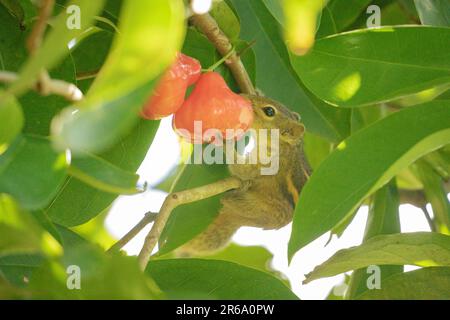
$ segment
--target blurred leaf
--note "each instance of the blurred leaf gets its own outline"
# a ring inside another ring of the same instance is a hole
[[[51,219],[57,223],[66,226],[76,226],[84,223],[106,210],[112,203],[116,199],[117,195],[101,191],[90,186],[70,176],[66,181],[64,186],[53,201],[45,210]],[[132,172],[136,172],[143,160],[152,142],[158,127],[159,121],[151,121],[141,120],[129,135],[125,136],[111,148],[101,154],[101,158],[126,171]]]
[[[42,256],[37,254],[25,254],[23,255],[8,255],[0,257],[0,274],[3,275],[6,280],[12,284],[19,287],[26,287],[28,283],[30,277],[34,270],[38,268],[42,264],[44,260]]]
[[[370,265],[413,265],[425,267],[434,266],[450,266],[450,236],[443,235],[438,233],[424,232],[418,232],[414,233],[410,233],[375,236],[359,246],[347,249],[340,250],[324,263],[317,267],[310,273],[306,277],[304,284],[320,278],[333,276],[348,271],[366,267]]]
[[[0,256],[17,255],[29,253],[36,254],[42,253],[50,257],[59,255],[62,249],[59,243],[39,225],[34,216],[20,208],[18,204],[10,197],[4,194],[0,194],[0,231],[2,236],[0,239]]]
[[[25,17],[25,13],[21,5],[18,1],[12,0],[0,0],[0,4],[4,6],[12,16],[13,16],[20,22],[18,23],[22,23]]]
[[[399,196],[395,181],[391,180],[387,185],[377,191],[374,195],[370,204],[366,227],[364,237],[363,243],[377,235],[394,234],[401,233],[399,215]],[[368,290],[367,285],[367,281],[370,276],[365,269],[358,269],[352,273],[347,292],[346,297],[352,299],[364,292]],[[403,266],[384,265],[380,267],[381,284],[389,277],[395,274],[403,272]]]
[[[82,15],[81,24],[80,29],[76,28],[70,29],[67,27],[68,19],[70,15],[64,11],[60,13],[53,25],[54,27],[45,38],[42,44],[35,53],[25,64],[21,69],[19,79],[10,86],[9,91],[17,95],[23,93],[35,83],[43,69],[50,69],[65,57],[67,53],[67,46],[70,41],[78,36],[90,26],[95,15],[100,11],[103,6],[104,0],[93,1],[87,0],[74,0],[70,3],[78,6]]]
[[[266,96],[279,101],[295,111],[299,112],[309,132],[319,135],[335,142],[339,141],[348,134],[348,119],[349,113],[332,107],[316,98],[306,90],[291,67],[287,50],[279,30],[280,26],[260,0],[241,1],[237,0],[230,0],[239,16],[241,23],[241,38],[249,42],[256,41],[253,47],[256,57],[256,86],[263,91]]]
[[[210,299],[219,299],[223,300],[234,299],[243,300],[247,299],[257,300],[280,299],[289,300],[298,299],[282,282],[266,273],[230,262],[215,260],[187,259],[169,259],[167,260],[160,260],[150,261],[145,272],[153,278],[163,292],[167,294],[186,293],[185,298],[194,297],[199,294],[205,295]]]
[[[22,109],[20,105],[14,96],[7,94],[3,94],[0,98],[0,118],[2,122],[0,129],[0,156],[8,145],[21,131],[24,123],[24,119]]]
[[[29,287],[33,294],[32,299],[151,299],[160,294],[153,282],[140,272],[135,258],[118,255],[108,256],[96,246],[91,244],[77,234],[64,227],[57,226],[63,240],[64,254],[61,262],[55,260],[39,261],[39,265],[32,259],[32,267],[31,278]],[[81,286],[80,290],[70,290],[67,285],[70,280],[70,275],[74,274],[69,267],[78,267],[80,272]],[[12,263],[18,262],[16,257]]]
[[[97,156],[85,153],[73,159],[69,168],[69,174],[93,187],[103,191],[119,194],[133,194],[142,192],[142,189],[138,188],[137,184],[139,176],[133,172],[126,171]]]
[[[318,39],[346,30],[358,17],[361,13],[365,12],[367,7],[371,2],[371,0],[331,0],[323,9],[319,28],[315,37]]]
[[[50,123],[55,114],[67,105],[67,100],[62,97],[53,95],[47,96],[43,96],[33,91],[29,91],[18,99],[19,103],[23,106],[24,125],[23,132],[26,133],[45,136],[49,135],[50,129]],[[21,29],[10,15],[0,5],[0,21],[2,21],[2,28],[0,28],[0,45],[1,57],[0,68],[12,72],[17,72],[27,60],[28,54],[25,45],[30,29]],[[67,56],[63,61],[52,68],[49,73],[52,78],[63,80],[70,83],[75,83],[75,72],[73,62],[71,57]],[[69,50],[66,46],[66,54],[69,55]]]
[[[304,138],[304,151],[308,160],[308,161],[312,168],[314,170],[319,167],[320,163],[330,154],[333,148],[330,142],[319,136],[306,132]]]
[[[299,55],[303,55],[307,53],[314,44],[315,36],[318,23],[318,17],[329,0],[318,0],[314,1],[306,0],[284,0],[283,5],[285,20],[285,37],[288,46],[293,53]]]
[[[450,2],[447,0],[414,0],[414,3],[418,12],[421,21],[423,25],[444,26],[450,26]]]
[[[96,153],[104,150],[115,142],[137,122],[139,111],[148,97],[157,77],[173,59],[180,46],[184,32],[184,10],[182,1],[176,0],[159,0],[150,2],[128,1],[121,10],[120,31],[116,36],[112,51],[85,98],[73,108],[67,109],[56,118],[53,124],[53,133],[55,137],[56,146],[63,149],[68,148],[75,152],[83,151]]]
[[[388,27],[355,31],[318,40],[313,50],[307,55],[303,57],[290,56],[294,68],[309,89],[320,98],[332,104],[346,107],[366,105],[374,103],[387,101],[450,82],[450,61],[445,54],[446,46],[442,39],[450,36],[450,29],[418,26],[416,27]]]
[[[382,287],[377,290],[369,290],[357,297],[357,299],[382,300],[450,300],[450,294],[450,268],[446,267],[429,267],[405,273],[394,275],[383,281]]]
[[[427,199],[431,204],[433,211],[434,219],[433,219],[439,232],[449,235],[450,233],[450,204],[447,197],[447,193],[444,188],[442,178],[426,163],[419,161],[416,165],[417,175],[422,182]]]
[[[73,48],[71,53],[76,70],[78,87],[85,93],[86,93],[103,65],[109,53],[114,36],[114,34],[107,31],[100,30],[95,32],[84,38]]]
[[[52,148],[49,140],[41,137],[21,135],[15,140],[4,154],[0,155],[0,192],[8,193],[17,199],[22,207],[33,210],[42,208],[47,205],[56,194],[65,179],[67,172],[67,164],[65,154],[55,152]]]
[[[292,257],[295,252],[310,242],[335,226],[354,211],[361,201],[383,185],[404,168],[425,154],[450,142],[450,100],[438,100],[421,105],[411,107],[395,113],[359,131],[343,142],[336,149],[320,166],[312,175],[302,191],[294,216],[291,238],[289,244],[289,256]]]
[[[221,194],[210,198],[177,207],[171,214],[164,228],[159,241],[159,255],[167,254],[193,238],[205,230],[218,214],[221,206],[220,202]],[[229,175],[226,165],[188,164],[175,184],[174,192],[185,190],[215,182],[225,178]]]
[[[285,19],[282,4],[282,0],[263,0],[264,3],[267,8],[272,15],[277,21],[280,25],[284,26],[284,21]]]

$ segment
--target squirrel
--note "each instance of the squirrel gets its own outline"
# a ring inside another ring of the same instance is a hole
[[[276,151],[279,156],[279,168],[277,173],[273,175],[261,175],[261,163],[251,164],[229,164],[228,168],[231,175],[237,177],[243,181],[244,187],[226,192],[221,199],[221,208],[217,217],[204,231],[182,246],[176,252],[178,256],[194,256],[210,254],[223,248],[227,245],[233,234],[242,226],[246,226],[262,228],[267,230],[280,228],[286,225],[292,220],[295,207],[300,192],[309,177],[311,170],[303,151],[303,136],[305,129],[298,114],[290,110],[280,103],[265,97],[253,95],[242,95],[251,101],[254,113],[253,129],[279,129],[279,145]]]

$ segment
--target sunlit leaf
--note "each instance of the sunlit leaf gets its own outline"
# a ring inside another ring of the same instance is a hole
[[[348,119],[349,113],[339,111],[315,97],[306,90],[291,66],[287,50],[281,34],[280,26],[260,0],[250,0],[246,1],[230,0],[241,21],[241,38],[249,42],[255,42],[253,48],[256,58],[256,85],[266,96],[279,101],[300,114],[308,131],[326,138],[334,142],[338,142],[348,134]]]
[[[438,100],[429,103],[408,108],[393,114],[361,130],[342,142],[332,154],[319,166],[303,189],[294,216],[291,238],[289,244],[289,254],[290,258],[298,250],[335,226],[353,212],[363,199],[385,184],[396,174],[423,155],[440,147],[450,142],[450,100]]]
[[[84,154],[79,157],[73,159],[69,168],[69,174],[86,183],[100,190],[113,193],[122,194],[133,194],[143,192],[137,187],[138,175],[132,172],[128,172],[112,164],[101,158],[91,154]]]
[[[24,123],[24,119],[22,109],[20,105],[17,101],[14,96],[8,95],[0,95],[0,118],[2,123],[0,127],[0,156],[6,149],[8,144],[19,134],[22,129]]]
[[[366,300],[450,300],[450,290],[447,289],[450,287],[450,268],[446,267],[429,267],[405,273],[396,275],[384,280],[380,289],[373,290],[369,290],[357,297],[357,299]]]
[[[4,154],[0,155],[0,192],[8,193],[17,199],[22,206],[27,209],[39,209],[47,205],[56,194],[59,188],[62,184],[67,174],[67,163],[65,154],[55,152],[52,148],[49,140],[41,137],[33,136],[19,136],[8,149]]]
[[[450,82],[450,60],[446,54],[446,44],[442,39],[450,37],[450,29],[444,28],[417,26],[413,27],[403,27],[399,26],[355,31],[336,35],[318,40],[310,53],[303,57],[291,56],[292,65],[304,83],[318,97],[332,104],[347,107],[358,106],[387,101]]]
[[[307,275],[304,283],[308,283],[312,281],[320,278],[333,276],[348,271],[367,267],[371,265],[413,265],[425,267],[434,266],[450,266],[450,236],[435,233],[425,232],[418,232],[416,233],[408,233],[376,236],[359,246],[347,249],[340,250],[327,261],[314,269],[311,273]]]

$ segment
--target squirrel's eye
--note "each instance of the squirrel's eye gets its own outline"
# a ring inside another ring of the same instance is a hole
[[[267,106],[263,108],[263,110],[266,116],[271,117],[273,117],[275,114],[275,110],[274,108],[270,106]]]

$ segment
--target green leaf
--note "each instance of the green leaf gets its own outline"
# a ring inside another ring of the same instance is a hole
[[[21,131],[24,123],[24,119],[22,109],[20,105],[13,95],[2,95],[0,98],[0,118],[2,122],[0,129],[0,156],[9,144]]]
[[[450,2],[446,0],[414,0],[414,3],[418,12],[421,21],[423,25],[444,26],[450,26]]]
[[[263,0],[264,3],[267,8],[280,25],[284,26],[284,14],[282,4],[283,3],[279,0]]]
[[[320,25],[316,35],[317,39],[330,35],[338,33],[345,30],[357,19],[360,14],[366,10],[371,1],[372,0],[331,0],[323,10]]]
[[[61,248],[57,242],[47,233],[43,230],[37,222],[34,216],[25,211],[9,196],[4,194],[0,194],[0,232],[2,236],[0,238],[0,256],[21,254],[28,253],[37,253],[58,254]]]
[[[376,290],[369,290],[356,298],[363,300],[443,300],[441,299],[450,300],[450,294],[450,268],[446,267],[429,267],[393,276],[383,281],[380,289]]]
[[[86,93],[103,65],[110,51],[114,36],[114,34],[108,31],[99,30],[80,40],[73,49],[71,54],[73,58],[73,62],[75,66],[77,77],[77,86],[85,93]]]
[[[75,245],[65,252],[62,264],[53,261],[49,261],[34,271],[31,276],[29,288],[33,293],[32,297],[35,299],[103,299],[117,300],[120,299],[134,299],[141,300],[154,299],[159,297],[160,293],[158,289],[151,280],[146,277],[139,269],[135,258],[131,257],[116,255],[112,256],[107,256],[97,248],[87,243],[79,245]],[[79,267],[81,278],[80,289],[70,290],[67,285],[70,281],[69,275],[75,275],[75,269],[69,269],[74,266]]]
[[[350,115],[346,112],[342,113],[316,98],[306,90],[290,65],[288,53],[280,32],[280,26],[260,0],[252,0],[246,1],[230,0],[239,16],[241,23],[241,38],[249,42],[256,41],[253,47],[256,57],[256,86],[263,91],[266,96],[279,101],[295,111],[300,113],[308,131],[326,138],[335,142],[340,141],[348,132],[346,117]]]
[[[73,159],[69,168],[69,174],[91,186],[100,190],[112,193],[121,194],[133,194],[142,192],[142,189],[138,189],[137,184],[139,177],[136,173],[130,172],[124,170],[97,156],[90,154],[84,154]]]
[[[346,107],[360,106],[387,101],[450,82],[450,60],[443,52],[447,51],[444,39],[450,37],[450,28],[416,26],[414,27],[386,27],[362,30],[340,34],[322,39],[317,41],[313,50],[303,57],[291,56],[292,65],[307,87],[320,98],[334,105]]]
[[[50,131],[50,123],[55,114],[67,105],[67,99],[55,95],[43,96],[33,91],[29,91],[17,99],[23,107],[24,125],[23,131],[24,133],[48,136]],[[4,8],[0,6],[0,21],[2,21],[2,28],[0,28],[0,50],[1,54],[0,65],[0,69],[12,72],[18,72],[23,64],[27,61],[28,53],[25,47],[26,40],[29,35],[30,29],[21,29],[13,17],[8,14]],[[72,59],[69,55],[69,49],[65,47],[66,54],[68,55],[62,62],[56,65],[49,71],[50,77],[72,83],[76,83],[74,65]]]
[[[372,265],[413,265],[425,267],[434,266],[450,266],[450,236],[443,235],[438,233],[424,232],[419,232],[415,233],[408,233],[376,236],[359,246],[347,249],[340,250],[324,263],[314,269],[311,273],[306,276],[305,284],[320,278],[333,276],[348,271],[366,267]]]
[[[182,1],[176,0],[159,0],[150,2],[127,1],[121,10],[120,31],[116,36],[112,51],[85,98],[73,108],[69,108],[62,113],[54,120],[53,132],[57,148],[64,149],[68,148],[75,152],[83,151],[96,153],[103,151],[114,143],[124,134],[131,129],[138,119],[138,114],[156,81],[157,77],[174,58],[175,52],[179,50],[184,32],[184,10]]]
[[[159,254],[163,255],[177,248],[205,230],[218,214],[221,206],[220,202],[221,194],[210,198],[177,207],[172,213],[164,228],[159,241]],[[215,182],[225,178],[229,175],[226,165],[188,164],[185,168],[175,185],[174,192],[185,190]]]
[[[70,14],[65,11],[61,12],[54,23],[54,27],[45,38],[42,44],[35,53],[25,64],[22,68],[18,80],[11,85],[9,91],[17,95],[21,94],[29,88],[35,83],[43,69],[50,69],[61,61],[68,52],[67,47],[70,41],[77,37],[91,25],[94,16],[100,11],[104,4],[104,0],[95,1],[85,0],[74,0],[70,3],[79,7],[82,19],[80,17],[80,28],[68,28],[68,23],[73,13]]]
[[[74,226],[82,224],[88,221],[106,210],[111,204],[116,199],[117,195],[109,193],[96,189],[73,177],[69,177],[65,182],[64,186],[53,201],[45,210],[49,217],[56,223],[66,226]],[[152,142],[160,122],[141,120],[129,135],[125,136],[115,145],[100,155],[101,158],[126,171],[131,172],[136,172],[143,160]]]
[[[386,183],[399,172],[420,157],[450,142],[450,100],[437,100],[428,103],[408,108],[388,116],[361,130],[342,142],[332,154],[319,166],[303,189],[294,215],[292,232],[289,244],[289,256],[292,257],[295,252],[310,242],[335,226],[353,212],[364,199]]]
[[[24,255],[8,255],[0,257],[0,273],[7,280],[12,284],[19,287],[25,287],[33,271],[37,268],[42,264],[44,260],[42,256],[37,254],[28,254]]]
[[[369,212],[363,241],[365,242],[371,238],[378,235],[400,233],[399,206],[399,196],[395,181],[392,181],[376,192],[370,204]],[[358,269],[352,273],[348,289],[346,295],[350,300],[367,290],[367,281],[370,276],[365,269]],[[391,266],[387,265],[380,268],[381,283],[384,283],[385,279],[395,274],[403,272],[403,266]]]
[[[23,22],[25,15],[24,11],[20,3],[16,1],[12,0],[0,0],[0,4],[4,6],[12,16],[13,16],[21,23]]]
[[[4,154],[0,155],[0,192],[8,193],[17,199],[24,208],[33,210],[42,208],[47,205],[56,194],[65,179],[67,172],[67,161],[64,153],[58,153],[53,150],[49,140],[41,137],[33,136],[19,136]]]
[[[266,273],[250,268],[233,263],[217,260],[187,259],[170,259],[166,260],[160,260],[150,261],[145,272],[154,279],[163,292],[169,294],[184,294],[184,298],[188,298],[195,294],[212,299],[219,299],[223,300],[232,299],[252,299],[256,300],[283,299],[289,300],[298,299],[281,281]]]
[[[219,27],[231,41],[235,40],[239,37],[240,31],[240,24],[238,19],[232,10],[225,1],[222,1],[214,3],[212,8],[209,13],[216,21]]]
[[[447,197],[447,193],[444,188],[442,178],[428,164],[423,161],[419,161],[416,165],[417,176],[422,182],[427,199],[431,204],[433,211],[434,219],[437,231],[446,234],[450,234],[450,204]]]
[[[289,282],[284,274],[279,271],[272,268],[273,254],[265,248],[260,246],[241,246],[231,242],[225,249],[207,256],[200,257],[203,259],[222,260],[237,263],[237,264],[256,269],[261,271],[268,272],[274,276],[282,280],[285,284],[289,286]]]

